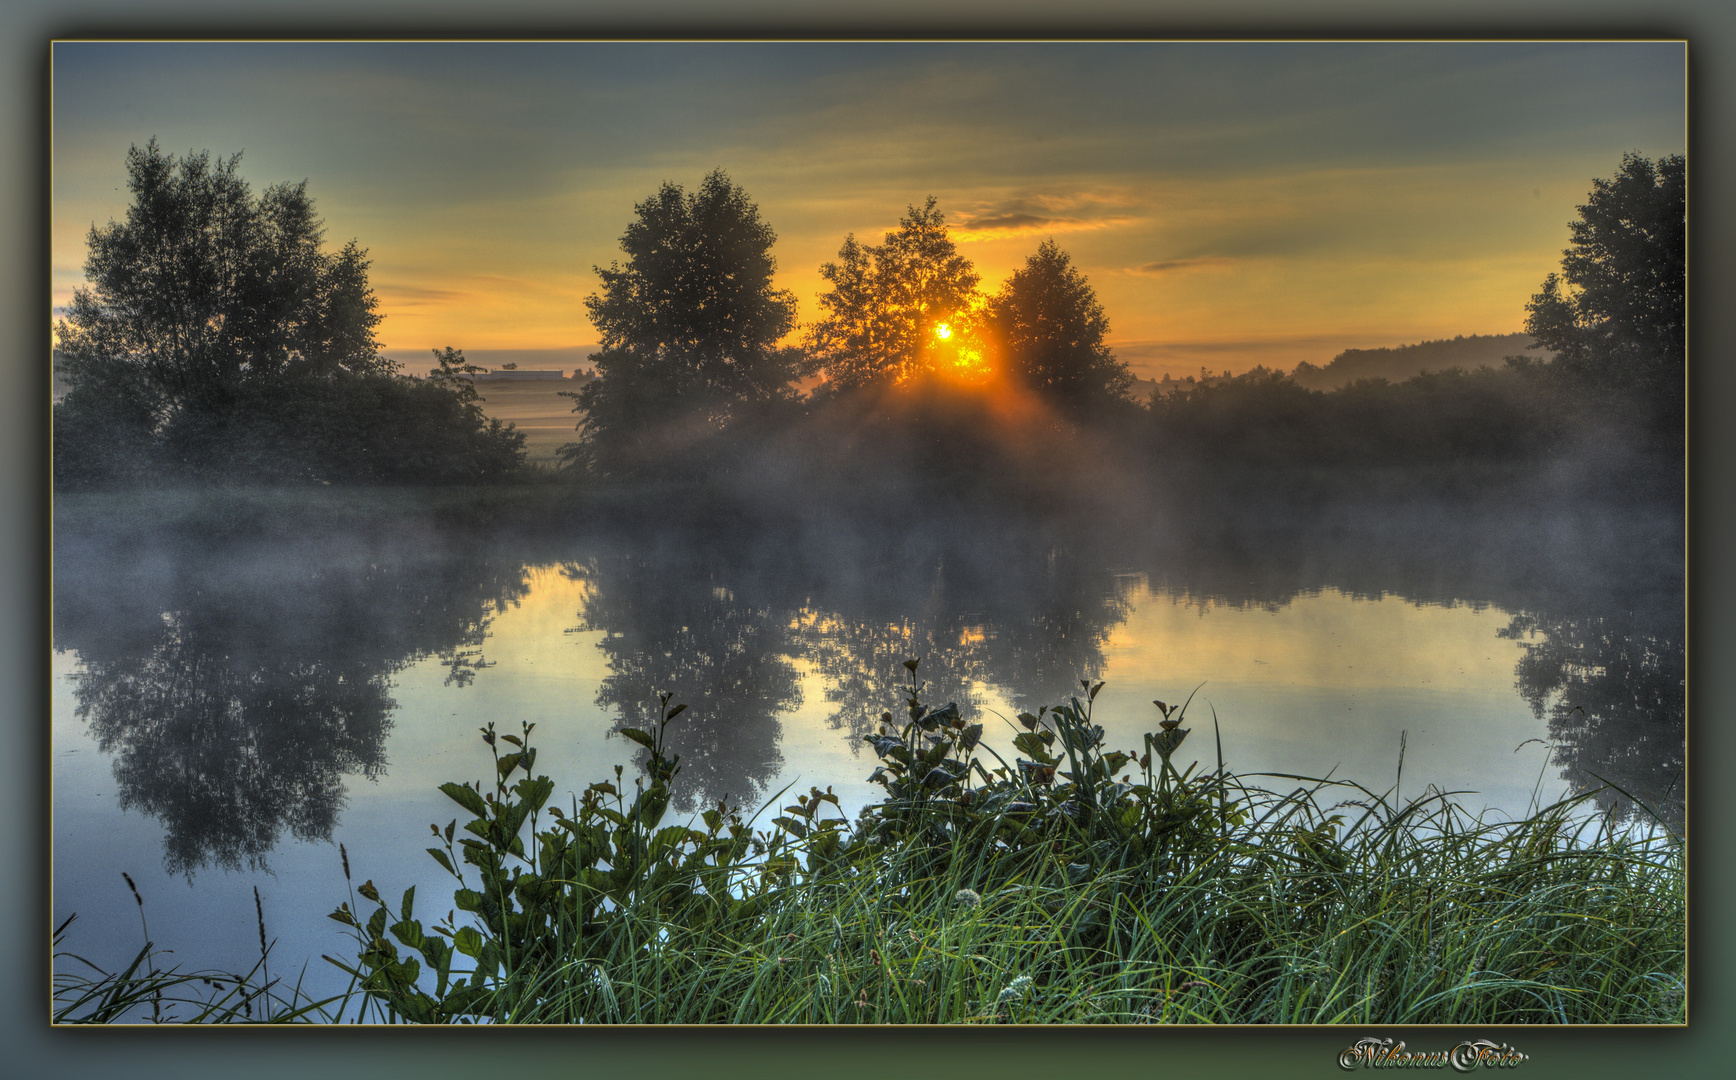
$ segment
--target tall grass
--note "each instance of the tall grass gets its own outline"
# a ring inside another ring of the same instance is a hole
[[[497,755],[494,785],[444,786],[474,817],[459,840],[449,825],[429,852],[459,879],[455,905],[470,918],[424,931],[409,891],[394,912],[369,882],[360,891],[379,908],[365,921],[347,904],[333,915],[358,937],[354,975],[373,1019],[471,1023],[1503,1023],[1684,1023],[1686,1014],[1683,842],[1663,827],[1623,827],[1579,796],[1512,821],[1470,815],[1443,792],[1401,802],[1345,782],[1266,776],[1296,783],[1276,790],[1227,770],[1178,772],[1169,759],[1188,732],[1168,705],[1143,755],[1107,751],[1089,710],[1100,684],[1052,712],[1021,715],[1016,768],[981,744],[981,727],[922,704],[913,662],[908,721],[872,736],[888,798],[849,823],[828,791],[801,796],[760,829],[717,807],[689,826],[660,825],[678,763],[663,752],[663,731],[681,711],[667,706],[657,731],[626,733],[652,751],[648,777],[631,796],[617,783],[598,783],[539,828],[551,780],[534,776],[530,739],[483,733]]]
[[[1665,826],[1637,826],[1591,812],[1593,792],[1513,820],[1470,814],[1441,791],[1404,801],[1347,782],[1231,772],[1174,767],[1187,709],[1163,705],[1142,753],[1110,751],[1090,712],[1101,683],[1052,711],[1021,714],[1009,765],[953,707],[924,706],[912,661],[907,720],[869,735],[887,797],[849,822],[829,789],[801,795],[762,825],[719,805],[684,826],[662,824],[679,767],[664,738],[684,709],[664,696],[656,730],[623,732],[649,750],[649,769],[630,791],[621,769],[563,810],[546,804],[554,782],[536,775],[530,725],[517,737],[483,729],[494,758],[493,782],[441,788],[473,818],[435,829],[430,855],[455,876],[454,916],[425,930],[409,889],[393,910],[370,880],[355,886],[340,846],[349,899],[331,916],[351,929],[357,948],[345,993],[318,1000],[272,976],[264,916],[255,894],[261,957],[244,975],[162,967],[136,886],[143,948],[123,970],[107,971],[64,948],[70,918],[55,931],[55,1022],[307,1022],[777,1024],[903,1023],[1676,1024],[1686,1022],[1684,846]]]
[[[53,932],[53,987],[51,1017],[56,1024],[203,1023],[302,1023],[339,1021],[356,995],[353,986],[343,994],[317,999],[306,992],[300,979],[288,985],[269,974],[270,947],[257,888],[254,893],[261,956],[247,972],[239,974],[216,970],[183,971],[179,966],[161,967],[161,954],[150,937],[143,900],[130,875],[122,874],[139,908],[144,944],[126,967],[112,972],[71,951],[65,943],[76,914],[63,921]]]

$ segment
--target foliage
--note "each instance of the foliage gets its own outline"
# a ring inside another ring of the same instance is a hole
[[[1663,409],[1680,413],[1686,346],[1686,163],[1679,154],[1652,161],[1629,152],[1613,180],[1595,179],[1587,202],[1579,207],[1579,220],[1570,223],[1572,245],[1564,251],[1561,274],[1550,274],[1529,304],[1526,328],[1540,345],[1557,352],[1557,365],[1582,377],[1623,391],[1640,392]]]
[[[988,324],[1007,374],[1044,396],[1075,412],[1125,398],[1134,381],[1131,372],[1110,351],[1104,340],[1110,324],[1090,285],[1052,240],[1045,241],[1020,270],[1014,272],[988,307]]]
[[[206,152],[178,159],[160,152],[154,139],[143,148],[130,148],[127,164],[133,202],[124,221],[91,228],[85,271],[92,285],[79,289],[58,328],[63,376],[71,387],[113,385],[113,368],[138,374],[121,385],[149,394],[159,414],[173,408],[198,386],[291,374],[382,373],[392,365],[377,354],[373,331],[379,320],[367,281],[365,253],[353,240],[335,254],[320,251],[322,230],[305,183],[275,185],[255,199],[239,173],[240,154],[212,165]]]
[[[1291,379],[1309,389],[1332,390],[1357,380],[1380,378],[1397,383],[1427,372],[1440,372],[1456,368],[1471,371],[1486,367],[1501,367],[1506,357],[1531,345],[1530,335],[1516,333],[1501,335],[1463,335],[1401,346],[1343,350],[1323,367],[1302,360],[1292,372]]]
[[[848,235],[839,253],[839,262],[823,264],[819,272],[833,287],[818,298],[826,317],[809,329],[808,345],[816,363],[824,370],[832,392],[845,392],[906,381],[926,371],[936,346],[938,323],[957,323],[962,334],[980,314],[980,300],[974,290],[980,278],[947,235],[944,214],[936,209],[936,197],[930,196],[922,208],[909,207],[897,230],[886,234],[883,245],[867,247]]]
[[[1380,379],[1358,380],[1331,393],[1308,389],[1282,374],[1258,367],[1242,375],[1157,398],[1151,404],[1152,432],[1166,458],[1189,457],[1220,464],[1234,462],[1281,470],[1308,467],[1398,466],[1450,472],[1477,462],[1501,465],[1537,458],[1559,448],[1591,405],[1551,378],[1545,365],[1521,364],[1504,368],[1426,373],[1396,384]]]
[[[746,407],[791,396],[790,381],[806,373],[799,352],[776,345],[794,327],[794,295],[771,287],[775,261],[769,252],[777,236],[742,189],[719,169],[709,174],[691,196],[671,182],[640,205],[620,241],[628,263],[596,268],[604,288],[586,299],[586,307],[601,338],[601,351],[591,356],[599,377],[579,391],[567,393],[583,415],[580,440],[561,451],[567,462],[587,462],[605,472],[629,471],[729,425]]]
[[[60,370],[71,388],[54,410],[55,481],[62,488],[137,485],[155,480],[337,482],[462,482],[503,477],[522,466],[522,436],[482,416],[467,380],[407,380],[377,351],[375,299],[368,283],[366,253],[352,240],[335,254],[321,250],[322,230],[304,183],[273,186],[255,199],[239,172],[239,154],[213,165],[207,154],[164,155],[153,141],[128,153],[130,205],[125,221],[92,228],[85,270],[91,284],[79,290],[58,329]]]
[[[702,814],[705,827],[662,826],[679,757],[665,755],[665,728],[686,708],[663,696],[657,730],[624,729],[622,734],[650,750],[649,785],[638,784],[630,803],[619,781],[591,784],[569,814],[549,806],[550,827],[541,829],[541,814],[555,785],[548,777],[532,775],[537,752],[528,743],[531,724],[518,736],[497,736],[491,723],[482,734],[495,756],[493,791],[449,782],[440,789],[474,817],[457,837],[457,819],[433,833],[442,846],[427,851],[459,881],[455,904],[481,925],[456,926],[450,919],[428,933],[414,916],[414,888],[405,892],[395,919],[370,880],[357,890],[378,907],[364,924],[346,902],[331,917],[356,931],[363,950],[352,972],[367,995],[394,1016],[423,1023],[478,1017],[510,1021],[518,1010],[533,1006],[551,978],[577,984],[591,1008],[603,1007],[607,982],[597,983],[598,960],[660,946],[661,927],[676,924],[693,933],[715,932],[760,914],[785,865],[772,857],[745,881],[743,859],[752,841],[747,827],[723,805]],[[417,985],[424,961],[435,979],[432,995]],[[459,954],[473,962],[467,975],[455,980],[453,962]],[[476,867],[480,879],[473,889],[464,875],[464,866]],[[520,831],[528,824],[533,842],[528,850]],[[516,748],[502,756],[501,742]]]
[[[665,753],[664,731],[682,710],[662,696],[658,730],[623,732],[651,752],[646,780],[629,803],[617,783],[595,784],[546,830],[535,820],[554,785],[529,773],[535,757],[526,740],[483,734],[496,753],[494,792],[449,783],[442,789],[474,816],[454,847],[455,821],[428,852],[460,879],[456,903],[473,921],[427,933],[413,916],[413,889],[393,911],[369,882],[359,891],[377,907],[365,920],[346,903],[332,916],[356,932],[361,956],[349,970],[386,1017],[419,1021],[724,1023],[729,1022],[1517,1023],[1682,1022],[1685,903],[1680,838],[1576,817],[1580,799],[1511,823],[1468,818],[1440,792],[1404,804],[1349,784],[1308,781],[1288,794],[1257,788],[1219,766],[1202,774],[1174,767],[1186,709],[1163,704],[1142,753],[1108,751],[1090,713],[1100,682],[1055,709],[1022,715],[1014,746],[1028,755],[1007,766],[957,706],[927,707],[911,660],[906,721],[866,737],[883,763],[874,777],[888,792],[854,827],[824,811],[837,797],[813,788],[757,832],[720,807],[702,815],[704,828],[661,825],[677,763]],[[1353,797],[1324,808],[1319,797],[1337,787]],[[459,861],[481,871],[481,888],[469,888]]]

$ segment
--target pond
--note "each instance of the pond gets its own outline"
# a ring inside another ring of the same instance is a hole
[[[833,788],[848,816],[876,796],[861,736],[897,705],[905,659],[921,656],[928,701],[957,701],[1009,758],[1013,716],[1076,693],[1080,677],[1106,681],[1094,708],[1112,747],[1135,748],[1157,719],[1153,701],[1188,702],[1189,754],[1245,774],[1286,773],[1354,780],[1378,794],[1452,790],[1466,807],[1504,816],[1612,781],[1679,824],[1685,712],[1680,522],[1540,511],[1476,514],[1414,506],[1349,525],[1249,517],[1196,530],[1155,524],[1106,536],[1087,526],[970,519],[939,528],[599,523],[551,537],[370,529],[190,540],[145,534],[56,536],[53,683],[53,906],[56,923],[77,912],[68,947],[107,966],[125,966],[147,935],[123,871],[137,884],[150,939],[184,967],[247,970],[260,954],[255,895],[272,946],[270,972],[326,994],[346,980],[321,954],[350,959],[354,947],[327,913],[349,899],[338,849],[391,900],[414,884],[425,917],[449,909],[452,880],[426,854],[428,828],[460,816],[436,786],[489,773],[479,728],[534,723],[539,768],[563,795],[638,766],[637,748],[612,732],[648,725],[660,690],[691,706],[670,730],[681,763],[676,808],[691,813],[724,799],[751,812],[784,789]],[[1632,813],[1626,799],[1604,792],[1601,803]]]

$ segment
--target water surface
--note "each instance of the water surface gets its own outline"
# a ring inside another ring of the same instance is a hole
[[[446,914],[453,882],[424,852],[429,828],[460,815],[436,785],[489,774],[478,728],[534,723],[539,769],[557,780],[557,799],[639,763],[616,728],[649,726],[660,690],[691,706],[673,728],[679,811],[726,801],[752,810],[785,787],[832,786],[849,815],[876,795],[861,738],[897,700],[905,659],[919,655],[929,701],[957,701],[1005,752],[1012,716],[1075,693],[1080,677],[1107,682],[1095,709],[1113,747],[1134,748],[1156,721],[1152,700],[1191,701],[1188,751],[1241,772],[1329,775],[1410,797],[1435,786],[1473,809],[1513,815],[1609,778],[1661,807],[1679,803],[1683,737],[1681,593],[1665,530],[1655,563],[1634,558],[1634,536],[1566,528],[1578,542],[1539,553],[1526,535],[1492,539],[1484,524],[1444,537],[1433,522],[1390,523],[1353,536],[1281,529],[1104,539],[1084,529],[1019,529],[991,520],[935,530],[721,526],[599,528],[550,540],[371,532],[114,545],[57,536],[53,717],[54,917],[79,914],[71,942],[81,954],[124,965],[145,934],[121,871],[138,881],[152,938],[188,967],[248,968],[259,953],[254,888],[275,944],[271,970],[335,991],[343,978],[319,957],[353,952],[329,911],[348,897],[336,845],[347,848],[356,884],[371,878],[389,897],[414,884],[425,918]]]

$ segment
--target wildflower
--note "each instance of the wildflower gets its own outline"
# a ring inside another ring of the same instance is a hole
[[[979,893],[969,888],[958,890],[953,899],[956,906],[970,909],[980,907],[982,899]]]
[[[1032,983],[1032,978],[1027,975],[1019,975],[1012,980],[999,993],[996,1000],[997,1006],[1011,1002],[1020,998],[1030,990]]]

